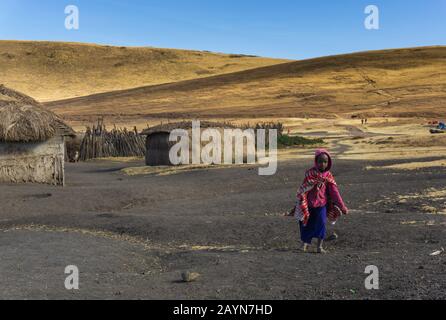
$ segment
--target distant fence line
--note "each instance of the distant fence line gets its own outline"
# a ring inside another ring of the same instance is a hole
[[[79,160],[82,161],[99,158],[118,157],[142,157],[146,155],[146,137],[138,134],[136,127],[132,130],[117,128],[108,131],[101,118],[96,125],[88,126],[79,147]],[[277,123],[263,123],[245,124],[238,127],[242,129],[265,129],[267,132],[271,129],[277,129],[280,137],[283,133],[284,128],[281,122]],[[225,123],[228,126],[233,127],[235,126]]]
[[[97,125],[92,127],[87,127],[85,134],[80,146],[79,160],[84,161],[97,158],[118,157],[141,157],[145,155],[145,137],[138,135],[136,127],[131,131],[127,130],[126,128],[122,129],[115,128],[110,131],[107,131],[106,126],[99,120]]]

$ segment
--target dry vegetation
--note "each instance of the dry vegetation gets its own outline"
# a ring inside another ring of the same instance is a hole
[[[406,163],[402,163],[393,165],[383,166],[367,166],[366,170],[372,170],[376,169],[380,170],[384,169],[395,170],[417,170],[426,168],[441,167],[446,167],[446,160],[438,160],[434,161],[412,162]]]
[[[199,78],[228,73],[284,62],[284,60],[229,54],[220,54],[208,52],[151,48],[117,47],[70,43],[10,41],[0,41],[0,82],[12,88],[24,92],[40,101],[46,101],[64,99],[97,93],[179,81],[183,80]]]
[[[104,116],[133,124],[133,121],[153,117],[179,118],[184,117],[234,117],[251,119],[258,117],[345,117],[358,116],[433,117],[446,115],[446,47],[426,47],[420,48],[366,52],[286,63],[229,74],[162,85],[142,87],[128,90],[112,92],[69,100],[48,103],[48,107],[72,121],[82,121],[91,117]]]

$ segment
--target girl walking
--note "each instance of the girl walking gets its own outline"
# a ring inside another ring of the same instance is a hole
[[[315,155],[315,166],[306,172],[304,181],[297,193],[297,202],[294,213],[299,222],[300,226],[301,239],[303,244],[303,251],[306,252],[313,239],[317,239],[317,253],[327,253],[323,247],[323,242],[326,236],[326,228],[327,220],[334,223],[339,218],[341,214],[348,214],[348,210],[344,203],[334,178],[330,171],[332,167],[332,159],[328,151],[322,149],[318,149]]]

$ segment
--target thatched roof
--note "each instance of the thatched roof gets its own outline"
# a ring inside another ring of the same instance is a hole
[[[142,131],[140,135],[145,135],[149,136],[156,133],[169,133],[176,129],[191,130],[192,128],[192,121],[184,121],[182,122],[168,123],[148,128]],[[227,123],[223,123],[207,121],[200,121],[200,129],[213,128],[236,128],[232,125]]]
[[[70,136],[74,136],[75,132],[54,113],[46,109],[38,102],[32,98],[26,95],[8,88],[0,84],[0,142],[32,142],[45,141],[57,135]]]

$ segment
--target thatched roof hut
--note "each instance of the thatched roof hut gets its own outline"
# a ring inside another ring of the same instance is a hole
[[[176,129],[191,130],[192,128],[192,121],[184,121],[182,122],[175,122],[163,124],[145,129],[140,134],[143,135],[149,136],[155,133],[169,133]],[[215,128],[234,128],[236,127],[229,123],[223,123],[208,121],[200,121],[200,129]]]
[[[74,131],[60,119],[57,115],[50,111],[45,109],[41,104],[32,98],[26,95],[8,88],[0,84],[0,142],[40,142],[45,141],[57,135],[68,136],[75,136]]]
[[[0,182],[28,182],[47,183],[59,185],[64,185],[65,136],[75,136],[75,132],[55,114],[45,108],[37,101],[26,95],[0,85]]]

